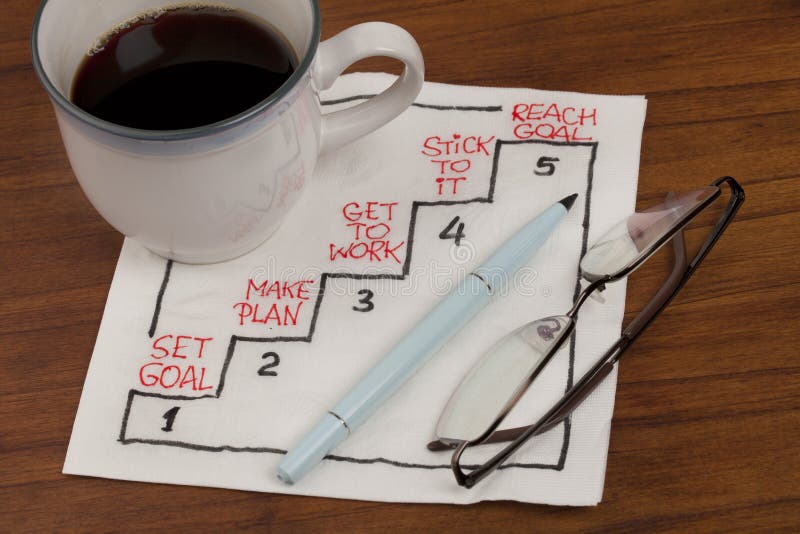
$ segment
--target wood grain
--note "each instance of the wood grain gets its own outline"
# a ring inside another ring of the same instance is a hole
[[[357,22],[380,19],[403,25],[421,42],[429,81],[618,94],[645,94],[650,99],[641,162],[639,201],[643,207],[670,190],[686,189],[726,173],[736,176],[746,188],[748,199],[735,223],[682,294],[641,339],[621,367],[603,503],[596,508],[574,509],[496,502],[467,506],[383,504],[127,482],[63,476],[61,469],[83,381],[122,239],[91,208],[70,171],[49,103],[30,66],[28,39],[37,0],[4,0],[0,28],[0,320],[0,531],[55,530],[105,531],[161,528],[195,532],[243,529],[274,531],[508,531],[531,530],[640,532],[678,530],[799,531],[800,525],[800,369],[797,359],[800,307],[800,73],[800,2],[679,1],[383,0],[321,1],[325,38]],[[668,266],[661,258],[630,281],[627,316],[639,309]],[[391,61],[371,60],[357,64],[357,70],[398,70]],[[702,234],[702,221],[689,233],[692,239]]]

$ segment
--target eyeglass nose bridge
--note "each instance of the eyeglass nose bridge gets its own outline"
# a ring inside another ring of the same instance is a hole
[[[580,294],[573,305],[571,309],[567,312],[566,316],[574,320],[575,320],[580,309],[587,299],[598,292],[603,292],[606,288],[606,284],[612,280],[610,276],[606,276],[604,277],[590,282],[590,283]]]

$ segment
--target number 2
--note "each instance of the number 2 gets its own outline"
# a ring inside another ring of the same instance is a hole
[[[276,367],[280,364],[280,358],[278,354],[274,352],[267,352],[262,355],[262,359],[266,360],[268,359],[272,360],[270,362],[263,365],[258,371],[258,376],[277,376],[278,373],[275,371],[270,371],[269,369]]]

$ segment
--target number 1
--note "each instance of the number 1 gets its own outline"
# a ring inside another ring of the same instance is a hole
[[[181,407],[176,406],[167,411],[162,417],[166,422],[165,426],[160,429],[166,432],[171,432],[173,428],[173,424],[177,414]]]

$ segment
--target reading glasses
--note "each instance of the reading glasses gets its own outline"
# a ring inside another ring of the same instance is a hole
[[[551,316],[528,323],[504,337],[482,356],[454,392],[440,417],[436,430],[437,440],[427,444],[430,450],[454,450],[450,464],[459,485],[470,488],[498,468],[530,438],[548,431],[566,419],[610,373],[616,363],[635,340],[670,302],[689,279],[731,222],[744,200],[744,190],[733,177],[722,177],[708,186],[678,195],[670,194],[664,202],[644,211],[634,213],[613,227],[588,250],[580,262],[581,275],[587,284],[566,315]],[[532,425],[498,431],[502,422],[553,358],[569,351],[560,351],[573,332],[579,311],[590,295],[604,291],[606,284],[617,281],[632,273],[669,241],[674,245],[674,266],[669,276],[642,310],[626,327],[619,338],[542,417]],[[721,196],[725,184],[731,193],[726,208],[693,258],[688,261],[683,231],[685,226]],[[482,444],[506,442],[506,446],[487,461],[467,472],[460,459],[466,449]]]

